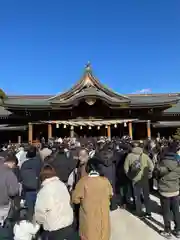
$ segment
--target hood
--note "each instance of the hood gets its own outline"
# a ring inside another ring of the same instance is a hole
[[[53,177],[45,179],[42,183],[42,186],[48,185],[50,183],[56,181],[60,181],[60,179],[56,176]]]
[[[143,149],[139,147],[136,147],[132,149],[132,153],[136,155],[139,155],[143,153]]]

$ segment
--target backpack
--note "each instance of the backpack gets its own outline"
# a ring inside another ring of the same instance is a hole
[[[30,168],[26,168],[28,169],[23,169],[22,173],[21,171],[22,184],[25,189],[30,190],[37,190],[39,186],[39,178],[38,178],[35,170]]]
[[[134,160],[130,167],[129,174],[128,174],[131,180],[132,180],[140,173],[141,169],[141,159],[142,155],[141,153],[135,161]]]

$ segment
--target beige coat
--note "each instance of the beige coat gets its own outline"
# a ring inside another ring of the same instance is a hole
[[[112,196],[112,188],[110,183],[107,178],[102,177],[98,176],[86,176],[81,178],[77,184],[75,189],[72,195],[72,199],[73,203],[78,204],[80,203],[80,230],[79,228],[80,235],[83,240],[110,240],[110,222],[109,211],[110,199]]]

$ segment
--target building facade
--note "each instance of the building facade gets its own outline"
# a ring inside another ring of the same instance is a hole
[[[75,136],[73,135],[90,136],[106,135],[110,138],[113,136],[121,136],[128,133],[132,139],[142,139],[155,137],[158,132],[162,135],[166,136],[172,133],[176,127],[180,125],[179,117],[180,111],[180,93],[168,94],[128,94],[124,95],[117,93],[103,85],[93,74],[90,64],[88,64],[85,69],[82,78],[70,89],[66,92],[55,95],[12,96],[7,96],[3,93],[1,98],[0,121],[0,130],[3,136],[7,138],[13,137],[13,141],[22,141],[37,142],[41,137],[50,138],[54,136]]]

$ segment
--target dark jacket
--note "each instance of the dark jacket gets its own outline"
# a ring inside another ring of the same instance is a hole
[[[61,152],[57,153],[55,158],[53,162],[50,163],[52,166],[53,167],[55,168],[57,175],[60,179],[62,181],[65,183],[68,181],[68,178],[72,171],[75,169],[77,162],[73,157],[71,153],[70,152],[69,156],[65,153],[63,152],[65,151],[59,151]]]
[[[117,153],[115,151],[108,149],[110,150],[103,150],[99,152],[95,153],[95,155],[94,157],[98,159],[98,160],[102,165],[102,171],[105,177],[107,177],[110,182],[112,186],[114,191],[115,191],[116,179],[116,162],[118,159]]]
[[[125,173],[124,168],[124,164],[126,157],[128,154],[129,153],[128,150],[120,150],[117,152],[118,160],[116,163],[116,168],[117,184],[117,190],[119,190],[119,187],[122,186],[127,185],[125,184],[129,183],[129,180],[126,174]]]
[[[26,191],[34,191],[38,190],[38,189],[40,185],[40,178],[39,180],[40,173],[42,166],[42,162],[40,158],[39,157],[35,157],[30,159],[29,159],[22,164],[20,172],[23,189]]]
[[[159,191],[163,193],[171,193],[179,191],[180,186],[179,182],[180,178],[180,160],[178,155],[174,153],[167,153],[161,161],[157,167],[157,169],[159,173],[158,183]]]

